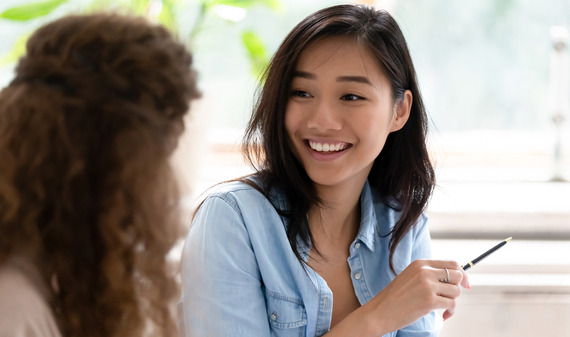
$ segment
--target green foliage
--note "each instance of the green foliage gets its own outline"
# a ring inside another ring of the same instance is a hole
[[[32,3],[11,8],[6,10],[0,14],[0,18],[16,21],[26,21],[47,15],[64,3],[65,3],[69,0],[49,0],[45,1]]]
[[[279,0],[213,0],[209,1],[201,1],[209,5],[222,5],[238,7],[245,8],[250,8],[256,5],[261,5],[266,6],[273,9],[278,9],[282,6]]]
[[[259,77],[261,75],[267,64],[268,60],[267,54],[265,46],[260,38],[254,31],[249,30],[242,33],[242,41],[247,51],[249,59],[251,63],[251,68],[252,72],[255,77]]]
[[[176,13],[180,2],[176,0],[162,0],[162,8],[158,16],[158,20],[173,32],[179,32],[178,24],[176,18]]]
[[[215,7],[220,5],[240,8],[247,10],[255,6],[264,6],[274,10],[281,9],[281,4],[280,0],[205,0],[200,2],[200,13],[189,35],[189,42],[192,46],[197,35],[202,31],[202,27],[207,18],[212,15],[216,15],[214,9]],[[269,60],[265,45],[257,33],[252,30],[247,30],[242,32],[241,37],[242,42],[246,50],[248,58],[250,62],[252,74],[257,78],[265,68]]]
[[[30,35],[31,34],[26,34],[19,37],[10,51],[0,57],[0,67],[15,63],[20,57],[22,55],[25,53],[26,43]]]
[[[198,34],[203,34],[202,26],[209,17],[216,16],[215,7],[220,5],[240,8],[247,10],[255,6],[263,6],[275,10],[281,9],[281,0],[92,0],[85,10],[86,12],[110,9],[123,9],[134,14],[152,17],[176,34],[180,32],[181,18],[177,17],[178,10],[191,2],[199,5],[200,11],[186,40],[191,45]],[[43,17],[70,0],[46,0],[13,7],[0,14],[0,19],[16,21],[29,21]],[[257,76],[268,62],[266,50],[262,41],[253,30],[243,31],[241,40],[250,61],[253,74]],[[25,42],[30,34],[28,33],[20,39],[9,53],[0,57],[0,66],[15,62],[24,51]]]

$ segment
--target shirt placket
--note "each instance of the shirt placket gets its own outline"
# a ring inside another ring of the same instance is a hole
[[[367,303],[372,297],[367,285],[363,266],[362,255],[359,250],[363,248],[361,242],[357,241],[358,242],[353,243],[353,247],[351,255],[348,259],[348,262],[351,273],[351,277],[354,290],[357,297],[361,305]]]
[[[332,316],[333,299],[332,292],[326,283],[326,281],[315,272],[315,278],[317,282],[318,286],[319,300],[319,308],[317,318],[316,329],[316,333],[318,337],[328,332],[330,328]]]

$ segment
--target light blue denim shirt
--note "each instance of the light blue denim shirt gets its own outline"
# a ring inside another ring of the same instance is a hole
[[[183,316],[184,329],[186,337],[217,336],[267,337],[272,336],[320,336],[328,332],[330,328],[334,296],[323,278],[309,267],[301,265],[293,252],[286,235],[286,221],[260,192],[244,183],[233,182],[218,186],[207,198],[195,216],[182,254]],[[389,267],[389,232],[400,214],[386,206],[366,183],[361,194],[362,219],[359,231],[350,248],[349,264],[355,293],[361,305],[369,301],[393,280],[394,276]],[[422,214],[417,224],[400,242],[394,255],[394,265],[397,272],[402,271],[412,260],[430,257],[430,238],[427,226],[427,218]],[[431,312],[408,327],[385,336],[437,336],[439,331],[435,328],[435,314]],[[275,192],[271,194],[274,203],[282,210],[286,205],[284,197]],[[301,255],[306,261],[310,248],[301,244]]]

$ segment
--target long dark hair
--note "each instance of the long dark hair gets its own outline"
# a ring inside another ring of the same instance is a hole
[[[309,16],[293,28],[277,50],[264,76],[265,82],[243,138],[243,145],[246,158],[257,171],[261,181],[260,189],[265,192],[276,186],[283,191],[289,204],[287,210],[277,210],[288,217],[287,235],[292,248],[299,259],[297,236],[307,243],[313,240],[307,221],[307,212],[314,205],[321,203],[310,179],[290,148],[284,122],[291,81],[299,55],[313,42],[331,36],[342,36],[359,41],[376,57],[379,66],[390,81],[394,101],[402,99],[405,91],[410,90],[414,98],[409,119],[402,129],[389,135],[382,151],[375,161],[368,178],[371,187],[378,192],[389,206],[401,212],[401,216],[390,234],[390,267],[394,271],[392,257],[398,243],[415,223],[425,207],[435,184],[435,175],[426,149],[427,117],[418,86],[415,71],[404,36],[396,22],[387,12],[360,5],[339,5],[323,9]]]
[[[191,67],[192,55],[164,27],[150,23],[142,18],[103,13],[94,15],[67,16],[43,26],[32,35],[27,44],[27,51],[18,64],[15,78],[0,94],[0,265],[14,256],[30,260],[39,270],[45,284],[58,280],[50,303],[63,336],[171,336],[178,332],[171,306],[178,295],[176,272],[166,258],[173,245],[179,240],[183,230],[177,213],[178,191],[169,160],[183,127],[183,118],[189,108],[190,99],[197,98],[196,75]]]

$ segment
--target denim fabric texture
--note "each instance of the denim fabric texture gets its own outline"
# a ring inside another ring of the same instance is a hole
[[[241,336],[245,337],[290,336],[320,336],[329,331],[334,301],[333,295],[324,279],[309,267],[299,262],[292,250],[286,235],[286,220],[260,192],[242,182],[230,182],[215,187],[206,199],[193,220],[182,255],[182,276],[183,296],[181,304],[184,329],[186,337],[201,336]],[[389,248],[390,232],[399,216],[398,212],[384,204],[366,182],[360,197],[362,214],[359,232],[350,247],[350,256],[348,260],[355,292],[361,305],[369,301],[395,278],[389,267]],[[430,258],[430,239],[426,216],[422,214],[415,227],[400,241],[394,256],[394,264],[397,272],[402,271],[412,260]],[[385,336],[415,337],[436,336],[439,332],[435,325],[435,313],[432,312],[405,328]],[[276,191],[270,191],[272,202],[281,209],[287,209],[285,198]],[[307,259],[310,248],[299,241],[303,259]]]

